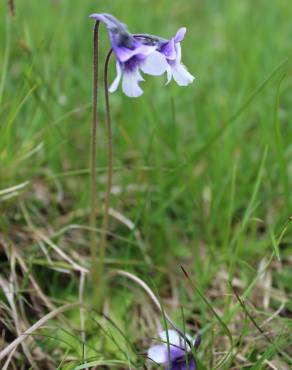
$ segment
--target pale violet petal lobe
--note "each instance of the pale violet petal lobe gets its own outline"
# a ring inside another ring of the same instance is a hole
[[[123,46],[115,46],[114,49],[115,53],[117,57],[120,62],[126,62],[136,55],[141,55],[139,54],[146,56],[153,52],[155,50],[156,46],[148,45],[144,45],[140,44],[142,45],[137,45],[134,49],[130,49]]]
[[[108,91],[112,93],[116,91],[119,85],[120,81],[122,77],[122,70],[119,62],[117,62],[116,65],[116,71],[117,73],[115,78]]]
[[[177,63],[172,68],[172,76],[179,86],[186,86],[190,84],[194,81],[195,77],[191,75],[183,64]]]
[[[124,93],[129,97],[138,97],[142,95],[143,91],[139,85],[139,81],[140,82],[144,80],[141,75],[138,68],[134,69],[136,70],[124,72],[122,82],[122,88]]]
[[[143,62],[141,62],[140,67],[143,72],[147,74],[155,76],[159,76],[161,75],[167,70],[168,64],[164,55],[161,53],[157,51],[153,51],[152,53],[147,56]]]
[[[179,63],[181,62],[182,56],[181,45],[182,44],[178,43],[175,45],[176,53],[176,62]]]
[[[156,46],[154,45],[146,45],[142,44],[139,46],[137,46],[136,50],[136,54],[148,55],[152,53],[155,49],[156,51]]]
[[[179,346],[181,345],[181,338],[179,334],[174,330],[168,330],[168,336],[169,344],[180,347]],[[166,331],[162,331],[159,335],[162,341],[166,343],[167,345],[167,335]]]
[[[169,42],[164,45],[163,46],[161,50],[161,51],[165,56],[167,59],[174,60],[176,59],[176,56],[175,41],[173,37]]]
[[[107,14],[104,14],[94,13],[90,15],[89,18],[96,19],[94,20],[102,22],[109,28],[115,27],[114,26],[114,22],[113,24],[112,20],[108,19],[109,18],[105,15]]]
[[[129,60],[136,54],[136,50],[134,48],[133,50],[122,46],[116,46],[112,41],[113,49],[118,60],[122,63],[123,63]]]
[[[166,71],[167,75],[167,80],[165,84],[166,85],[167,85],[171,82],[172,78],[172,71],[170,66],[169,64]]]
[[[162,364],[167,362],[167,350],[165,345],[155,345],[151,347],[150,347],[147,354],[148,358],[158,364]]]
[[[181,42],[184,38],[186,33],[186,29],[187,28],[183,27],[181,28],[180,28],[176,34],[175,38],[174,39],[176,43]]]

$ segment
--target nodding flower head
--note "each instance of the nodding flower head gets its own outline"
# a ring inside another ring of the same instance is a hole
[[[157,51],[161,53],[165,58],[167,62],[167,80],[166,84],[168,84],[171,80],[173,78],[179,86],[186,86],[190,84],[194,81],[195,77],[190,74],[187,69],[181,61],[182,57],[181,44],[185,36],[186,28],[182,26],[178,31],[174,37],[169,40],[153,35],[141,34],[135,36],[139,39],[144,41],[142,42],[146,44],[148,43],[157,45]]]
[[[186,334],[186,340],[181,336],[174,330],[168,330],[168,342],[167,339],[167,335],[166,331],[161,332],[159,335],[163,343],[150,347],[148,351],[148,358],[154,362],[158,364],[162,364],[166,370],[196,370],[197,366],[196,361],[192,353],[190,345],[194,347],[195,351],[199,347],[200,343],[200,336],[194,342],[188,334]],[[170,361],[170,369],[169,366],[169,359]]]
[[[167,74],[167,85],[171,80],[172,78],[176,81],[179,86],[186,86],[193,82],[195,78],[188,72],[187,68],[183,65],[181,61],[182,57],[181,46],[181,42],[184,38],[187,29],[183,27],[179,29],[175,36],[172,39],[165,43],[160,43],[159,51],[164,55],[168,63]]]
[[[139,84],[143,79],[140,70],[147,74],[158,76],[163,74],[168,69],[168,64],[164,55],[156,50],[158,45],[149,43],[145,44],[131,34],[124,23],[119,22],[116,18],[109,14],[98,14],[94,13],[90,17],[105,24],[108,30],[112,47],[117,59],[116,66],[117,74],[115,79],[110,87],[109,91],[112,92],[116,91],[122,79],[122,88],[125,94],[130,97],[139,97],[143,92]]]
[[[184,38],[186,32],[186,28],[180,28],[175,36],[169,40],[154,35],[142,34],[138,34],[134,35],[129,32],[126,25],[122,23],[113,16],[109,14],[104,14],[93,13],[90,17],[105,24],[108,30],[112,47],[117,59],[116,66],[116,77],[109,89],[110,93],[116,91],[122,79],[122,88],[125,94],[130,97],[138,97],[144,93],[140,86],[140,82],[144,81],[141,71],[148,75],[159,76],[166,72],[167,74],[167,85],[173,77],[179,86],[186,86],[194,81],[194,77],[189,73],[187,69],[182,63],[181,43]]]

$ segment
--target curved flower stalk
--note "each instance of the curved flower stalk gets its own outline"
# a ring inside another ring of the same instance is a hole
[[[117,76],[108,91],[112,92],[116,91],[121,80],[123,92],[130,97],[138,97],[142,95],[143,91],[138,83],[144,81],[140,71],[153,76],[159,76],[166,72],[168,67],[168,64],[163,54],[156,50],[158,45],[148,44],[150,43],[145,44],[137,39],[131,34],[129,32],[126,26],[110,14],[100,14],[94,13],[90,17],[105,24],[108,30],[112,47],[117,59],[116,66]]]
[[[99,71],[99,22],[95,23],[93,35],[93,76],[92,109],[91,138],[90,136],[90,209],[90,217],[89,222],[91,231],[90,232],[90,242],[91,264],[91,274],[93,285],[93,298],[94,304],[98,305],[99,297],[99,292],[98,285],[100,281],[100,275],[98,270],[97,255],[96,221],[97,209],[97,194],[96,190],[97,186],[96,171],[97,140],[98,116],[97,108],[98,102],[98,95],[99,91],[98,87]]]
[[[144,34],[132,34],[128,31],[127,26],[110,14],[102,14],[94,13],[90,17],[96,21],[94,31],[93,46],[93,101],[91,147],[91,210],[90,215],[91,237],[91,271],[94,288],[94,304],[101,305],[103,300],[103,286],[104,262],[106,253],[106,239],[109,223],[109,213],[112,176],[112,169],[113,157],[111,123],[109,100],[108,92],[116,91],[121,81],[123,92],[130,97],[139,97],[144,93],[139,84],[144,80],[141,73],[157,76],[167,73],[167,84],[172,78],[181,86],[186,86],[195,79],[181,62],[181,42],[185,36],[186,28],[181,28],[173,38],[169,40],[157,36]],[[99,29],[100,22],[104,24],[108,30],[112,48],[108,54],[105,63],[104,78],[106,110],[106,118],[108,141],[108,176],[103,221],[102,234],[99,246],[99,258],[97,262],[96,215],[97,211],[96,180],[96,157],[97,153],[96,140],[98,121],[97,107],[98,101]],[[108,67],[112,51],[115,55],[117,75],[110,87],[108,87]]]
[[[194,342],[190,336],[191,335],[186,334],[186,338],[184,338],[178,334],[178,332],[174,330],[168,330],[168,334],[166,331],[161,332],[159,335],[163,343],[150,347],[148,351],[148,358],[154,362],[158,364],[163,364],[166,370],[196,370],[197,366],[196,361],[193,355],[191,346],[193,346],[196,351],[200,344],[200,336]]]

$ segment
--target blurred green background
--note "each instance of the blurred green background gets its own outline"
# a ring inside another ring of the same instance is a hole
[[[292,34],[292,2],[284,0],[271,1],[183,0],[176,1],[162,0],[71,1],[67,0],[16,1],[16,16],[13,20],[8,15],[5,2],[0,3],[0,188],[4,189],[26,181],[31,181],[23,192],[8,199],[0,199],[2,232],[12,238],[16,228],[25,223],[22,216],[18,214],[20,198],[24,201],[35,225],[56,234],[69,223],[87,224],[86,208],[89,204],[89,155],[92,79],[92,38],[93,22],[87,17],[94,12],[110,12],[125,23],[133,33],[152,33],[170,39],[182,25],[187,27],[187,34],[182,46],[184,63],[196,78],[195,83],[183,89],[172,83],[165,87],[165,77],[155,79],[148,76],[143,84],[144,94],[140,99],[128,99],[120,90],[111,96],[114,137],[114,192],[112,207],[134,223],[135,229],[131,230],[115,219],[111,219],[111,234],[108,250],[108,266],[117,265],[146,277],[151,273],[162,295],[168,295],[164,276],[181,276],[179,264],[185,264],[207,296],[212,297],[212,283],[222,269],[231,277],[236,276],[246,285],[255,277],[260,262],[275,250],[285,260],[291,251],[291,226],[278,247],[273,244],[291,214],[292,104],[291,46]],[[101,202],[105,186],[106,146],[103,95],[101,91],[100,98],[101,125],[98,134],[98,180]],[[56,242],[88,261],[88,231],[56,238]],[[291,284],[288,264],[283,263],[282,268],[272,272],[275,288],[287,290]],[[56,285],[46,282],[47,270],[39,273],[48,296],[64,296]],[[106,30],[102,27],[101,38],[102,60],[110,46]],[[190,313],[195,306],[205,316],[199,302],[186,300]],[[27,255],[39,253],[26,242],[23,249]],[[111,79],[116,75],[112,62]]]
[[[177,255],[182,251],[179,246],[192,243],[192,250],[201,238],[211,245],[223,244],[228,220],[232,171],[236,166],[236,186],[232,217],[235,223],[240,220],[252,192],[264,148],[269,147],[263,182],[257,201],[256,215],[273,225],[284,221],[290,206],[289,160],[292,154],[290,117],[291,113],[291,67],[289,61],[264,89],[217,140],[209,142],[222,126],[233,116],[280,62],[291,54],[292,6],[287,0],[268,3],[264,1],[183,1],[171,4],[167,1],[94,1],[44,1],[37,4],[29,0],[24,3],[16,1],[16,21],[7,20],[5,4],[1,4],[1,138],[2,188],[39,176],[48,171],[60,180],[74,209],[88,205],[88,176],[83,173],[71,176],[70,172],[88,168],[90,128],[92,22],[87,16],[93,12],[110,12],[127,24],[131,32],[149,32],[171,38],[180,26],[186,26],[188,30],[183,46],[183,61],[197,78],[194,84],[186,88],[164,85],[164,78],[156,79],[149,77],[143,85],[145,93],[141,99],[127,99],[120,91],[111,97],[112,111],[114,122],[114,162],[117,167],[115,182],[124,192],[131,183],[141,186],[142,191],[137,191],[130,197],[124,194],[117,196],[114,201],[118,208],[127,207],[127,216],[141,227],[153,254],[162,257],[161,252],[166,249]],[[284,73],[278,112],[280,130],[282,137],[278,150],[274,122],[277,87]],[[105,136],[104,127],[101,120],[98,164],[102,170],[106,163]],[[101,45],[104,54],[109,48],[107,33],[103,30]],[[41,143],[43,147],[27,158],[28,154]],[[104,105],[102,101],[100,107],[103,116]]]

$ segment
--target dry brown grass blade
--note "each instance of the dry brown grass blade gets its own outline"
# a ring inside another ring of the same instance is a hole
[[[2,277],[0,275],[0,286],[10,306],[12,319],[13,320],[16,333],[18,336],[21,335],[21,328],[24,327],[24,323],[21,322],[17,309],[17,308],[14,295],[14,287],[10,277],[10,281],[8,281]],[[23,342],[21,343],[23,351],[28,361],[33,368],[37,368],[33,360],[27,345],[25,345],[27,344]],[[12,257],[11,260],[12,262]]]
[[[4,248],[6,254],[9,260],[10,252],[11,250],[14,254],[23,273],[23,274],[27,274],[28,278],[30,281],[36,293],[44,303],[48,309],[53,310],[57,308],[54,306],[43,292],[39,285],[32,274],[27,266],[27,265],[21,255],[18,251],[16,246],[10,242],[6,241],[0,234],[0,241]]]
[[[15,349],[11,351],[7,359],[2,368],[2,370],[9,370],[9,366],[11,362],[13,356],[17,348],[15,348]]]
[[[83,267],[76,262],[60,248],[59,247],[59,246],[52,242],[50,238],[49,238],[40,231],[34,226],[24,202],[21,201],[20,204],[24,217],[29,227],[34,235],[36,240],[39,241],[39,240],[50,246],[59,256],[62,259],[72,266],[73,270],[80,272],[87,273],[87,269]]]
[[[23,302],[18,293],[19,289],[18,282],[19,278],[16,271],[17,263],[18,258],[17,257],[15,248],[13,247],[11,243],[9,244],[0,236],[0,242],[3,247],[8,259],[10,262],[10,276],[9,281],[4,278],[0,276],[0,285],[2,288],[11,309],[10,312],[11,317],[14,324],[14,328],[18,337],[29,326],[28,322],[25,316],[25,311],[23,306]],[[40,347],[36,345],[36,343],[33,338],[29,338],[28,345],[26,343],[22,343],[22,348],[25,355],[32,367],[33,368],[38,368],[34,358],[39,359],[48,359],[50,363],[52,363],[52,359],[48,354],[44,353]],[[48,362],[48,369],[52,369],[51,365]],[[31,281],[32,276],[33,275],[29,274],[29,280]],[[7,364],[11,363],[8,359]],[[30,345],[31,349],[28,349]]]
[[[111,217],[125,226],[131,231],[133,232],[136,239],[137,245],[140,249],[144,256],[147,263],[150,264],[152,263],[151,259],[147,251],[143,241],[141,235],[140,231],[138,230],[136,226],[130,219],[120,212],[110,207],[109,210],[109,214]],[[89,213],[89,208],[83,208],[74,211],[64,216],[59,220],[59,224],[66,225],[67,228],[73,227],[76,225],[67,225],[70,223],[76,218],[86,217]],[[99,215],[103,210],[103,206],[96,210],[96,214]],[[91,228],[85,228],[83,229],[91,230]],[[96,228],[96,231],[103,231]]]
[[[28,274],[28,277],[36,293],[44,303],[47,307],[48,309],[53,310],[56,308],[51,302],[46,295],[45,295],[37,282],[34,277],[29,270],[23,259],[19,253],[15,250],[15,254],[19,264],[23,272],[23,273]]]
[[[10,199],[19,195],[21,191],[22,191],[30,184],[29,180],[24,182],[17,185],[12,186],[8,188],[2,189],[0,191],[0,202],[6,200]]]
[[[129,279],[142,288],[148,295],[156,307],[163,315],[168,322],[173,328],[176,331],[183,337],[185,337],[184,333],[178,328],[165,311],[162,306],[160,301],[159,300],[148,285],[141,279],[135,275],[129,272],[122,270],[111,270],[108,274],[108,276],[123,276]]]
[[[71,310],[80,306],[80,305],[79,301],[78,303],[68,304],[58,308],[52,311],[43,317],[34,324],[20,335],[12,342],[0,352],[0,361],[4,359],[7,356],[21,344],[32,334],[39,329],[46,323],[50,320],[59,315],[69,310]]]

